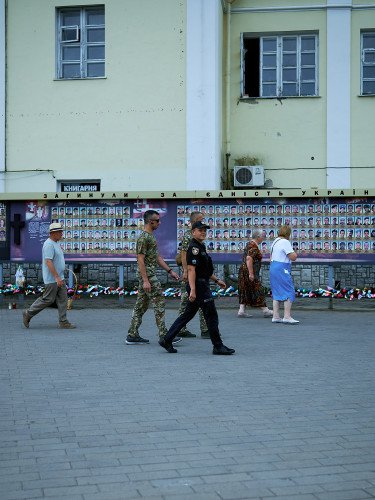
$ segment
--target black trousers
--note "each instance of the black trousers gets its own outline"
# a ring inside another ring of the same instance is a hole
[[[187,323],[191,321],[201,307],[207,326],[211,341],[214,346],[220,346],[223,344],[220,336],[218,324],[219,324],[217,311],[208,281],[202,280],[198,280],[196,284],[196,300],[193,302],[188,301],[185,311],[178,317],[170,328],[165,338],[165,342],[171,342],[177,336],[181,329],[185,327]],[[190,286],[187,284],[187,291],[190,295]]]

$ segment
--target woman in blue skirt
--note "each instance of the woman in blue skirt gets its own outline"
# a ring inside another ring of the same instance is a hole
[[[295,299],[295,290],[291,275],[291,262],[297,260],[297,254],[295,253],[289,240],[291,232],[290,226],[285,225],[280,227],[277,237],[272,245],[271,250],[270,279],[273,301],[273,315],[272,322],[277,323],[296,324],[300,322],[292,318],[291,313],[292,304]],[[280,302],[284,302],[284,315],[283,320],[280,316]]]

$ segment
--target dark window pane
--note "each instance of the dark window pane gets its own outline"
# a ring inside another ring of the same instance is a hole
[[[87,29],[87,42],[91,43],[96,42],[104,42],[105,35],[105,31],[104,28],[99,28],[97,29],[93,28],[89,28],[91,29]]]
[[[296,68],[294,69],[283,69],[283,81],[287,81],[292,82],[297,81],[297,72]]]
[[[301,65],[315,65],[315,54],[313,53],[302,53],[301,56]]]
[[[262,96],[266,97],[269,96],[276,96],[276,84],[263,84],[262,87]]]
[[[368,48],[372,48],[375,49],[375,32],[374,34],[370,34],[366,35],[363,36],[363,47],[364,49]]]
[[[71,11],[63,12],[61,15],[61,26],[69,26],[80,25],[80,12],[76,10],[77,11]]]
[[[244,93],[252,97],[258,97],[260,94],[260,38],[252,38],[248,39],[244,38],[244,49],[245,47],[244,56]]]
[[[363,78],[375,78],[375,66],[364,66],[363,69]]]
[[[276,82],[276,70],[272,69],[266,69],[268,70],[264,70],[262,74],[263,78],[263,82]]]
[[[105,67],[104,63],[88,63],[87,66],[87,76],[90,77],[99,77],[104,76],[104,71]]]
[[[80,47],[72,46],[63,46],[62,51],[62,59],[65,61],[79,61],[80,59]]]
[[[283,66],[285,67],[287,66],[292,67],[296,67],[297,63],[297,59],[296,54],[283,54]]]
[[[65,78],[80,78],[80,65],[78,64],[63,64],[62,69],[62,77]]]
[[[104,11],[103,9],[100,9],[96,10],[89,10],[87,13],[87,22],[86,20],[87,25],[103,25],[104,23]]]
[[[296,51],[297,47],[297,38],[295,37],[283,37],[283,51]]]
[[[272,68],[276,67],[276,54],[265,54],[267,55],[263,55],[263,60],[262,58],[264,68],[268,67],[269,69],[270,67]]]
[[[295,84],[290,83],[286,84],[283,84],[283,88],[282,95],[285,96],[294,96],[298,95],[297,92],[297,85]]]
[[[271,38],[273,39],[268,38],[264,38],[263,41],[263,52],[276,52],[276,38]]]
[[[301,71],[301,80],[314,80],[315,78],[315,68],[302,68]]]
[[[88,46],[87,49],[87,58],[88,60],[97,59],[104,59],[105,57],[105,50],[104,46],[97,45],[99,46]]]
[[[61,36],[62,42],[77,41],[79,41],[79,28],[77,31],[77,28],[62,28],[61,32]]]
[[[375,94],[375,81],[366,81],[368,82],[363,82],[363,94]]]
[[[364,55],[364,62],[367,63],[375,63],[375,51],[373,52],[365,52]]]
[[[309,50],[315,50],[315,37],[301,37],[301,49],[302,51]]]
[[[304,96],[311,95],[316,95],[315,92],[315,84],[313,83],[302,83],[301,85],[301,89],[300,94]]]

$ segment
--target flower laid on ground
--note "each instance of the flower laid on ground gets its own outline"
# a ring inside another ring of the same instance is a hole
[[[296,296],[303,298],[329,298],[353,300],[356,299],[375,299],[375,287],[365,287],[361,288],[355,287],[336,289],[327,287],[314,289],[300,288],[296,288]],[[82,296],[93,297],[104,296],[132,296],[138,293],[136,288],[107,287],[96,284],[96,285],[86,284],[88,285],[78,285],[77,290],[74,288],[68,288],[68,296],[72,298],[79,298]],[[7,284],[0,288],[0,295],[17,295],[21,294],[28,295],[34,295],[43,293],[44,289],[43,285],[34,286],[30,285],[23,288],[12,284]],[[230,297],[238,295],[238,290],[231,286],[225,289],[215,288],[212,292],[214,297]],[[169,287],[164,292],[164,297],[175,298],[179,298],[181,294],[180,287]],[[271,296],[271,290],[266,288],[266,295]]]

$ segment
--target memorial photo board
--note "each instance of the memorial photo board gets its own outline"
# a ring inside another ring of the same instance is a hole
[[[11,244],[11,259],[17,261],[40,261],[42,244],[48,236],[48,227],[51,222],[60,222],[64,228],[64,237],[61,243],[67,262],[94,261],[130,261],[135,259],[136,241],[144,226],[143,215],[146,210],[153,209],[159,212],[162,224],[154,234],[158,241],[160,254],[167,260],[174,260],[185,231],[189,228],[189,216],[194,211],[202,211],[209,228],[207,232],[206,247],[216,263],[239,262],[246,244],[252,237],[254,229],[263,231],[264,239],[260,247],[265,260],[269,259],[271,246],[281,225],[291,225],[290,240],[301,261],[353,261],[366,262],[375,260],[375,198],[358,198],[320,198],[302,199],[298,198],[252,199],[181,199],[175,200],[149,199],[141,200],[29,201],[11,202],[11,221],[18,213],[25,222],[20,245]]]

